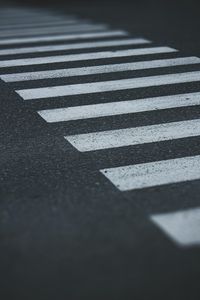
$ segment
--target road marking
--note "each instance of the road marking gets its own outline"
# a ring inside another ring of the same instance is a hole
[[[66,26],[55,26],[52,28],[39,28],[38,30],[34,29],[28,30],[24,30],[16,31],[18,32],[12,30],[9,32],[0,32],[0,38],[9,37],[9,36],[17,38],[16,37],[28,36],[28,37],[32,36],[36,36],[36,35],[40,37],[43,35],[50,34],[55,34],[55,33],[59,34],[63,33],[67,34],[83,32],[91,31],[89,32],[96,31],[100,31],[107,30],[109,26],[104,24],[100,24],[94,25],[95,24],[82,23],[82,24]]]
[[[124,31],[104,31],[108,26],[88,24],[74,19],[58,17],[29,14],[23,16],[20,11],[12,16],[8,16],[12,24],[3,25],[0,36],[5,38],[0,40],[0,45],[4,45],[88,39],[120,36],[124,37],[129,34]],[[200,136],[200,119],[146,126],[82,134],[65,137],[75,148],[82,152],[113,148],[189,137]],[[194,156],[160,161],[100,170],[119,190],[124,191],[151,187],[200,179],[200,156]],[[49,123],[109,116],[189,106],[200,105],[200,92],[194,93],[115,102],[54,109],[38,111],[41,117]],[[200,81],[200,71],[164,75],[98,82],[39,88],[15,91],[25,100],[114,91],[146,87]],[[9,74],[5,74],[0,76],[5,82],[12,82],[87,75],[138,70],[196,64],[200,63],[200,59],[196,57],[185,57],[160,60],[144,61],[120,64],[105,65],[76,68]],[[182,246],[200,245],[200,208],[170,213],[150,216],[152,221],[178,244]],[[136,49],[67,55],[9,60],[0,61],[0,67],[26,66],[60,62],[75,61],[152,54],[176,52],[177,50],[167,47],[153,47],[155,48]],[[108,47],[112,46],[145,44],[151,42],[144,39],[130,39],[118,41],[105,41],[85,43],[6,49],[0,50],[0,55],[6,55],[41,52],[47,52],[63,50]],[[71,34],[78,31],[85,34]],[[17,35],[22,38],[9,38]],[[102,32],[91,33],[100,29]],[[7,22],[7,16],[3,17]],[[46,36],[47,32],[52,36]],[[32,36],[22,37],[32,34]],[[64,30],[65,34],[61,34]],[[18,24],[23,19],[22,23]]]
[[[181,58],[165,59],[159,60],[143,61],[130,63],[118,64],[114,64],[95,66],[76,68],[62,69],[46,71],[28,72],[24,73],[10,74],[0,75],[0,78],[6,82],[26,81],[43,79],[68,77],[79,76],[110,73],[115,72],[133,71],[138,70],[157,68],[169,67],[187,65],[196,64],[200,63],[200,58],[196,57],[185,57]]]
[[[79,19],[69,19],[65,20],[53,21],[48,21],[40,23],[40,22],[35,23],[21,24],[16,24],[12,25],[8,24],[9,25],[4,25],[0,24],[0,32],[4,32],[7,30],[14,30],[25,29],[36,28],[36,29],[39,27],[43,28],[47,27],[60,26],[76,24],[80,24],[83,20]],[[85,23],[85,20],[84,21]]]
[[[76,149],[82,152],[92,151],[113,148],[149,143],[153,143],[163,141],[183,138],[190,137],[200,136],[200,119],[193,120],[158,124],[154,125],[122,129],[94,132],[83,134],[74,135],[65,137]]]
[[[83,49],[92,48],[106,47],[119,46],[147,44],[152,43],[148,40],[143,38],[133,38],[131,39],[127,39],[113,40],[86,42],[69,44],[63,45],[64,44],[59,45],[41,46],[18,48],[4,49],[0,50],[0,55],[6,55],[21,54],[28,53],[45,52],[49,52],[67,50]]]
[[[44,110],[38,111],[39,114],[45,121],[50,123],[68,121],[95,118],[118,115],[134,113],[151,111],[156,110],[160,110],[172,108],[184,107],[191,106],[200,105],[200,92],[195,93],[183,94],[178,95],[149,98],[144,99],[115,102],[79,106],[63,108]]]
[[[172,74],[153,76],[135,78],[116,80],[108,81],[77,84],[49,87],[29,89],[19,90],[15,91],[25,100],[40,99],[45,98],[58,97],[62,96],[79,95],[86,94],[107,92],[131,89],[148,87],[174,84],[194,82],[200,81],[200,70],[195,72],[189,72]]]
[[[177,244],[181,246],[191,246],[200,245],[200,207],[180,211],[176,212],[159,214],[152,215],[150,218],[155,224]],[[199,161],[198,162],[198,166],[200,166]],[[189,170],[190,174],[192,172]]]
[[[194,156],[192,157],[187,157],[146,163],[133,165],[124,166],[112,168],[101,170],[101,172],[108,179],[121,191],[126,191],[138,189],[141,189],[158,186],[189,181],[200,179],[200,156]]]
[[[53,41],[53,42],[57,41],[66,40],[73,40],[90,39],[95,38],[93,39],[100,38],[110,37],[121,36],[128,36],[128,33],[122,30],[113,30],[109,31],[105,31],[93,33],[77,34],[70,34],[56,35],[39,37],[21,38],[1,39],[0,41],[0,45],[20,44],[30,43],[49,42]]]
[[[13,60],[1,60],[0,63],[0,68],[5,67],[22,66],[31,65],[35,65],[53,63],[63,62],[80,61],[87,60],[100,59],[111,58],[122,57],[135,56],[152,54],[177,52],[177,50],[167,47],[155,47],[151,48],[145,48],[131,49],[125,50],[109,51],[93,52],[77,54],[60,55],[54,56],[41,57],[33,58],[15,59]]]
[[[5,16],[4,20],[1,16],[0,26],[3,25],[19,25],[19,24],[23,25],[29,24],[42,23],[48,22],[61,21],[65,20],[65,18],[63,17],[59,17],[41,16],[27,16],[21,17],[23,16],[13,17],[9,18],[8,16]],[[67,18],[66,19],[67,21]]]

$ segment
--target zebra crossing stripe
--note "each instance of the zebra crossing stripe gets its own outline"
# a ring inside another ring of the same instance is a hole
[[[31,10],[23,11],[16,11],[14,12],[1,10],[0,14],[1,20],[0,18],[0,22],[6,20],[11,21],[16,19],[18,20],[32,18],[31,20],[35,18],[43,18],[48,19],[49,17],[50,21],[52,19],[61,19],[66,18],[66,19],[75,17],[75,15],[68,14],[68,15],[55,14],[51,12],[43,11],[29,11]]]
[[[4,49],[0,50],[0,55],[10,55],[19,54],[32,53],[45,52],[49,52],[67,50],[85,49],[90,48],[109,47],[118,46],[139,45],[152,43],[148,40],[143,38],[133,38],[131,39],[110,40],[99,41],[87,42],[77,43],[67,44],[63,45],[63,44],[59,45],[41,46],[28,47],[18,48]]]
[[[52,42],[64,40],[71,40],[92,39],[109,37],[124,36],[128,36],[128,32],[121,30],[109,30],[111,31],[105,30],[107,31],[98,32],[94,33],[70,34],[54,35],[50,36],[35,37],[17,38],[1,39],[0,41],[0,45],[5,45],[20,44],[31,43],[48,42]]]
[[[150,220],[157,226],[166,234],[177,244],[181,246],[191,246],[200,245],[200,209],[198,206],[197,208],[193,208],[185,210],[160,214],[151,215]],[[190,175],[193,170],[189,170]],[[198,165],[199,167],[199,160]]]
[[[87,105],[71,107],[45,110],[38,111],[39,114],[45,121],[50,123],[67,121],[78,120],[103,117],[134,113],[173,108],[184,107],[191,106],[200,105],[200,92],[195,93],[181,94],[178,95],[166,96],[151,98],[144,99],[115,102],[108,103]]]
[[[194,120],[166,123],[159,124],[147,126],[138,127],[121,129],[104,131],[68,136],[65,137],[76,149],[82,152],[92,151],[113,148],[135,145],[139,145],[147,143],[153,143],[163,141],[185,138],[190,137],[200,136],[200,119],[194,119]]]
[[[42,37],[40,36],[48,34],[52,34],[59,33],[57,34],[63,33],[67,34],[68,33],[75,33],[84,32],[91,31],[89,32],[96,31],[101,31],[106,30],[108,29],[108,25],[102,24],[97,24],[97,25],[85,23],[82,24],[66,26],[55,26],[52,28],[39,28],[38,30],[34,29],[28,30],[24,30],[16,31],[18,32],[12,30],[9,32],[0,32],[0,38],[9,37],[9,36],[14,37],[30,36],[34,36],[36,35]]]
[[[2,18],[1,16],[0,25],[15,25],[19,24],[23,25],[28,24],[34,24],[38,22],[43,23],[47,22],[62,21],[66,19],[63,17],[59,17],[41,16],[22,16],[18,15],[20,16],[14,17],[5,16],[5,18]]]
[[[138,189],[141,189],[158,186],[195,180],[200,179],[200,156],[192,156],[190,157],[185,157],[167,160],[151,162],[147,163],[132,165],[118,167],[105,169],[101,170],[101,173],[108,179],[121,191],[126,191]]]
[[[61,55],[53,56],[42,57],[30,58],[23,59],[5,60],[1,60],[0,63],[0,68],[7,67],[21,66],[32,65],[46,64],[51,63],[65,62],[78,61],[108,58],[126,57],[131,56],[135,56],[152,54],[177,52],[177,50],[167,47],[154,47],[152,48],[146,48],[130,49],[126,50],[110,51],[106,51],[76,54]],[[197,60],[195,57],[195,61]]]
[[[39,27],[28,27],[24,26],[20,28],[15,27],[9,28],[4,28],[0,27],[0,37],[8,36],[12,34],[14,35],[21,34],[36,34],[41,32],[47,32],[47,33],[51,32],[55,29],[56,30],[61,29],[65,29],[69,31],[75,29],[79,29],[83,26],[87,27],[86,26],[90,27],[95,26],[101,26],[104,28],[108,28],[109,26],[108,24],[102,23],[92,23],[94,22],[84,20],[80,21],[76,20],[71,20],[73,21],[64,21],[56,23],[52,22],[46,25],[46,23],[41,26],[37,25],[39,24],[34,24],[38,26]]]
[[[24,81],[44,79],[68,77],[79,76],[110,73],[115,72],[132,71],[139,70],[156,68],[169,67],[187,65],[196,64],[200,63],[200,58],[196,57],[182,57],[184,58],[163,59],[159,60],[143,61],[130,63],[126,63],[105,65],[95,66],[76,68],[62,69],[46,71],[28,72],[24,73],[10,74],[0,75],[0,78],[6,82],[11,82]]]
[[[68,20],[50,21],[43,22],[41,23],[39,22],[35,23],[21,24],[9,25],[11,24],[5,25],[0,25],[0,32],[4,32],[7,30],[13,30],[28,29],[41,27],[42,28],[49,27],[60,26],[76,24],[81,24],[79,23],[83,21],[79,19],[70,19]]]
[[[47,98],[65,96],[78,95],[107,92],[123,90],[156,86],[175,84],[194,82],[200,81],[200,71],[196,71],[194,72],[189,72],[170,74],[164,75],[143,77],[117,80],[107,81],[88,83],[67,85],[51,87],[38,88],[17,90],[16,92],[25,100],[29,100]]]

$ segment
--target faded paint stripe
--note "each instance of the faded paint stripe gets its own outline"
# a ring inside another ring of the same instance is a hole
[[[102,74],[116,72],[132,71],[139,70],[157,68],[170,67],[195,64],[200,64],[200,58],[196,57],[185,57],[183,58],[178,58],[157,60],[145,61],[121,64],[113,64],[96,66],[76,68],[62,69],[46,71],[28,72],[24,73],[10,74],[0,75],[0,78],[6,82],[11,82],[24,81],[45,79],[49,79],[67,77],[80,76],[89,75]]]
[[[32,24],[30,23],[34,24],[38,22],[40,23],[49,22],[59,21],[63,21],[66,19],[63,17],[58,17],[42,16],[23,16],[25,17],[18,15],[20,16],[15,17],[11,17],[5,16],[5,18],[2,18],[1,16],[0,22],[0,26],[3,25],[17,25],[22,24],[20,25]]]
[[[106,31],[93,33],[77,34],[70,34],[56,35],[39,37],[15,38],[5,39],[1,39],[0,41],[0,45],[20,44],[31,43],[50,42],[52,42],[64,40],[71,40],[92,39],[109,37],[122,36],[127,36],[128,34],[127,32],[120,30],[112,30],[110,31]]]
[[[129,49],[127,50],[109,51],[93,52],[77,54],[60,55],[54,56],[41,57],[33,58],[20,59],[8,60],[4,60],[0,61],[0,68],[7,67],[21,66],[32,65],[46,64],[51,63],[65,62],[78,61],[89,60],[98,59],[113,58],[120,57],[135,56],[152,54],[176,52],[177,51],[173,49],[168,47],[152,47],[154,48],[149,48]]]
[[[47,34],[51,35],[56,33],[59,34],[63,33],[67,34],[84,32],[91,31],[89,32],[96,31],[100,31],[107,30],[109,26],[104,24],[100,24],[96,25],[83,23],[83,24],[74,25],[68,26],[55,26],[52,28],[45,28],[33,29],[29,30],[17,31],[17,32],[12,30],[9,32],[4,33],[0,32],[0,38],[9,37],[17,37],[28,36],[28,37],[32,36],[36,36],[40,37]]]
[[[159,214],[152,215],[150,218],[154,223],[156,225],[176,243],[181,246],[191,246],[200,245],[200,208],[199,207],[175,212]],[[199,179],[199,172],[196,167],[192,163],[192,169],[189,169],[187,164],[187,169],[183,170],[184,174],[188,171],[189,173],[187,177],[185,174],[186,180],[188,176],[195,177],[195,170],[196,172],[196,178],[194,179]],[[197,163],[200,171],[199,157],[195,157],[193,162]]]
[[[190,181],[200,179],[200,156],[194,156],[192,157],[186,157],[174,159],[159,161],[133,165],[124,166],[112,168],[101,170],[101,173],[105,175],[119,190],[124,191],[146,188],[176,183]]]
[[[97,93],[116,91],[123,90],[156,86],[175,84],[194,82],[200,81],[200,70],[195,72],[190,72],[171,74],[164,75],[143,77],[127,79],[116,80],[99,82],[68,85],[59,86],[53,87],[49,87],[29,89],[20,90],[16,91],[24,100],[38,99],[55,97],[75,95],[80,95],[84,94]]]
[[[100,150],[135,145],[148,143],[152,143],[169,140],[185,138],[190,137],[200,136],[200,119],[196,119],[194,120],[185,121],[177,122],[165,123],[147,126],[138,127],[121,129],[104,131],[68,136],[65,137],[76,149],[82,152]]]
[[[0,55],[10,55],[19,54],[32,53],[45,52],[49,52],[67,50],[85,49],[90,48],[108,47],[117,46],[135,45],[146,44],[150,43],[151,42],[143,38],[134,38],[132,39],[127,39],[113,40],[86,42],[69,44],[63,45],[64,44],[59,45],[41,46],[18,48],[4,49],[0,50]]]
[[[0,24],[0,32],[3,32],[7,30],[14,30],[35,28],[41,27],[41,28],[57,26],[69,25],[76,24],[81,24],[79,23],[83,21],[80,19],[70,19],[68,20],[50,21],[33,23],[23,24],[16,24],[12,25],[8,24],[6,25]]]
[[[176,95],[151,98],[135,100],[124,101],[107,103],[87,105],[72,107],[52,109],[46,110],[42,110],[38,112],[42,118],[46,121],[50,123],[68,121],[85,119],[102,117],[119,115],[126,114],[143,112],[156,110],[160,110],[172,108],[184,107],[191,106],[200,105],[200,92],[196,93],[193,93]]]

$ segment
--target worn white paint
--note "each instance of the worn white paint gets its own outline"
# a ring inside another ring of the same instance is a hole
[[[34,65],[63,62],[80,61],[86,60],[101,59],[109,58],[122,57],[134,56],[151,54],[164,53],[169,53],[177,51],[173,49],[168,47],[154,47],[152,48],[145,48],[131,49],[125,50],[109,51],[93,52],[77,54],[60,55],[54,56],[41,57],[33,58],[18,59],[10,60],[1,60],[0,63],[0,68],[7,67],[19,66]]]
[[[185,121],[177,122],[165,123],[147,126],[138,127],[121,129],[95,132],[85,134],[75,135],[65,137],[75,148],[82,152],[100,150],[104,149],[121,147],[134,145],[164,141],[189,137],[200,136],[200,119],[196,119],[194,120]]]
[[[42,110],[38,112],[42,118],[46,121],[50,123],[68,121],[95,118],[125,114],[135,113],[158,110],[190,106],[200,105],[200,92],[195,93],[183,94],[178,95],[166,96],[134,100],[123,101],[98,104],[86,105],[72,107]]]
[[[29,23],[19,24],[19,23],[12,25],[13,24],[9,24],[3,25],[5,24],[0,24],[0,32],[4,32],[7,30],[12,30],[16,31],[22,29],[28,29],[35,28],[37,29],[38,27],[42,28],[49,27],[60,26],[76,24],[81,24],[79,23],[83,21],[79,19],[66,19],[68,20],[50,21],[46,21],[33,23]]]
[[[98,25],[86,23],[82,23],[82,24],[66,26],[58,26],[43,28],[35,29],[27,29],[16,31],[11,30],[6,32],[0,32],[0,38],[17,37],[21,37],[26,36],[30,37],[32,36],[36,36],[40,37],[47,34],[51,35],[56,33],[59,34],[66,33],[64,34],[86,32],[101,31],[106,30],[108,29],[108,25],[102,24],[96,24]]]
[[[154,223],[156,225],[170,238],[177,244],[181,246],[200,246],[200,209],[199,207],[193,208],[180,211],[152,215],[150,218]],[[198,158],[193,162],[197,162],[199,167],[200,167]],[[189,174],[191,174],[193,170],[189,170]],[[199,173],[197,170],[197,178]]]
[[[119,190],[124,191],[154,187],[158,186],[195,180],[200,179],[200,156],[195,156],[191,157],[185,157],[167,160],[160,161],[156,161],[147,163],[131,165],[118,167],[101,170],[101,173],[107,177]]]
[[[164,85],[177,84],[182,83],[195,82],[200,81],[200,71],[196,71],[194,72],[188,72],[164,75],[143,77],[126,79],[99,82],[76,84],[59,86],[51,87],[37,88],[20,90],[16,91],[24,100],[38,99],[63,96],[80,95],[94,93],[98,93],[115,91],[131,89],[148,87]]]
[[[65,20],[65,18],[60,16],[61,17],[49,16],[45,16],[47,15],[41,16],[22,16],[18,15],[20,16],[12,17],[5,16],[5,18],[1,17],[0,22],[0,26],[3,25],[7,25],[24,24],[29,24],[33,23],[34,24],[38,22],[39,23],[46,22],[63,21]]]
[[[127,36],[128,34],[127,32],[120,30],[109,30],[111,31],[105,30],[107,31],[89,33],[75,34],[67,34],[47,36],[37,37],[33,37],[15,38],[1,39],[0,41],[0,45],[5,45],[20,44],[31,43],[50,42],[60,41],[65,40],[63,41],[72,40],[93,39],[100,38],[121,36]]]
[[[196,57],[185,57],[183,58],[179,58],[156,60],[148,61],[144,61],[129,63],[113,64],[96,66],[76,68],[62,69],[53,70],[21,73],[0,75],[0,78],[6,82],[26,81],[33,80],[47,79],[78,76],[90,75],[101,74],[116,72],[132,71],[139,70],[157,68],[169,67],[187,65],[196,64],[200,63],[200,58]]]
[[[15,32],[22,30],[29,30],[34,29],[38,30],[39,28],[43,29],[44,28],[50,28],[56,26],[64,26],[80,24],[82,22],[86,22],[86,20],[76,19],[70,19],[68,20],[50,21],[32,23],[18,24],[13,24],[15,25],[9,24],[0,24],[0,32],[2,33],[8,31],[9,33],[12,29]],[[88,23],[90,22],[88,21],[87,21]]]
[[[146,39],[142,38],[134,38],[130,39],[126,39],[108,40],[98,41],[86,42],[78,43],[55,45],[26,47],[20,48],[14,48],[4,49],[0,50],[0,55],[8,55],[21,54],[29,53],[50,52],[57,51],[70,50],[96,48],[104,47],[123,46],[135,45],[146,44],[150,43],[150,41]]]

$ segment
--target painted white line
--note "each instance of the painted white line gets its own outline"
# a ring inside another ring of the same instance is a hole
[[[200,179],[200,156],[194,156],[192,157],[186,157],[174,159],[159,161],[133,165],[124,166],[112,168],[101,170],[101,173],[105,175],[120,191],[125,191],[152,187],[182,182],[190,181]]]
[[[47,24],[42,24],[42,26],[37,25],[39,24],[34,24],[38,26],[39,27],[28,27],[24,26],[21,28],[14,27],[5,29],[0,26],[0,37],[4,37],[8,36],[12,34],[15,35],[20,34],[18,35],[25,34],[37,34],[41,32],[48,33],[51,31],[61,29],[65,29],[69,31],[75,29],[79,29],[83,26],[102,26],[108,27],[108,25],[104,23],[93,23],[89,21],[83,20],[85,21],[76,21],[60,22],[56,23],[52,22]]]
[[[191,106],[200,105],[200,92],[195,93],[183,94],[178,95],[150,98],[144,99],[114,102],[100,104],[96,104],[79,106],[63,108],[44,110],[38,112],[43,119],[49,123],[58,122],[77,120],[110,116],[142,112],[167,109],[172,108],[184,107]]]
[[[86,67],[76,68],[62,69],[46,71],[30,72],[23,73],[11,74],[0,75],[0,78],[6,82],[10,82],[34,80],[38,80],[43,79],[68,77],[79,76],[98,74],[102,74],[116,72],[131,71],[147,69],[155,68],[168,67],[187,65],[196,64],[200,63],[200,58],[196,57],[186,57],[182,58],[178,58],[146,61],[134,62],[132,63],[103,65],[97,66]]]
[[[83,49],[92,48],[109,47],[116,46],[137,45],[147,44],[151,43],[150,41],[143,38],[133,38],[131,39],[110,40],[87,42],[77,43],[67,44],[63,45],[63,44],[59,45],[41,46],[28,47],[18,48],[14,48],[4,49],[0,50],[0,55],[8,55],[21,54],[30,53],[49,52],[67,50]]]
[[[86,32],[88,31],[92,32],[93,31],[102,31],[108,29],[108,25],[102,24],[96,24],[98,25],[92,24],[84,23],[82,24],[66,26],[54,26],[53,28],[49,27],[47,28],[43,28],[27,30],[23,30],[17,31],[18,32],[12,30],[9,32],[4,33],[0,32],[0,38],[9,37],[13,37],[32,36],[36,36],[36,35],[40,37],[43,35],[49,34],[53,34],[58,33],[58,34],[65,33],[65,34],[72,33]]]
[[[3,18],[9,17],[9,16],[13,18],[16,17],[36,16],[55,17],[59,17],[59,15],[57,14],[55,14],[49,11],[44,10],[26,9],[14,9],[16,10],[9,8],[10,9],[6,9],[2,8],[0,12],[0,16]],[[61,15],[63,18],[63,16],[70,17],[73,15]]]
[[[47,27],[60,26],[76,24],[80,24],[80,22],[86,22],[86,20],[74,19],[68,20],[54,21],[48,22],[50,21],[39,23],[39,22],[32,24],[31,23],[25,24],[6,25],[0,25],[0,32],[4,32],[7,30],[12,30],[27,29],[36,28],[40,27],[43,28]]]
[[[115,91],[147,87],[156,86],[175,84],[194,82],[200,81],[200,70],[195,72],[190,72],[171,74],[164,75],[143,77],[127,79],[116,80],[99,82],[78,84],[66,85],[60,86],[39,88],[19,90],[15,91],[25,100],[39,99],[55,97],[76,95],[80,95],[94,93],[98,93]]]
[[[71,40],[92,39],[109,37],[124,36],[128,36],[128,33],[124,31],[120,30],[112,30],[110,31],[106,31],[93,33],[77,34],[68,34],[39,37],[21,38],[1,39],[0,41],[0,45],[22,44],[29,43],[52,42],[51,41],[55,42],[56,41],[67,40]]]
[[[181,246],[191,246],[200,245],[200,207],[170,213],[156,214],[151,216],[150,218],[154,223],[177,244]],[[199,167],[200,167],[199,160],[196,158]],[[190,169],[188,173],[193,173]],[[197,170],[197,180],[199,173]]]
[[[5,12],[1,11],[0,14],[1,20],[0,18],[0,23],[6,21],[10,22],[8,21],[16,20],[18,21],[26,19],[34,20],[35,18],[38,19],[47,19],[51,20],[58,19],[70,19],[75,17],[75,15],[70,15],[54,14],[44,11],[43,13],[42,11],[34,12],[31,11],[14,13],[10,12]]]
[[[1,60],[0,63],[0,68],[7,67],[20,66],[35,65],[53,63],[63,62],[80,61],[87,60],[100,59],[111,58],[122,57],[135,56],[152,54],[176,52],[176,50],[168,47],[154,47],[152,48],[147,48],[131,49],[125,50],[109,51],[93,52],[77,54],[60,55],[54,56],[41,57],[33,58],[15,59],[13,60]]]
[[[4,17],[9,16],[13,17],[18,16],[23,16],[21,17],[29,15],[32,16],[30,15],[36,16],[41,15],[41,16],[43,15],[48,16],[46,15],[51,16],[55,16],[48,12],[40,11],[36,11],[32,9],[31,10],[27,9],[18,9],[20,10],[16,9],[15,10],[13,9],[8,9],[8,10],[3,8],[0,12],[0,16]]]
[[[69,136],[64,137],[77,149],[82,152],[92,151],[99,150],[122,147],[127,146],[138,145],[148,143],[153,143],[163,141],[185,138],[190,137],[200,136],[200,119],[196,119],[194,120],[185,121],[177,122],[165,123],[147,126],[138,127],[121,129],[104,131],[87,133],[88,134],[81,134]]]
[[[12,25],[19,24],[23,25],[28,24],[34,24],[38,22],[42,23],[43,22],[50,22],[59,21],[63,21],[66,19],[62,17],[58,17],[42,16],[25,16],[11,17],[5,16],[5,18],[2,18],[1,16],[0,22],[0,26],[3,25]]]

